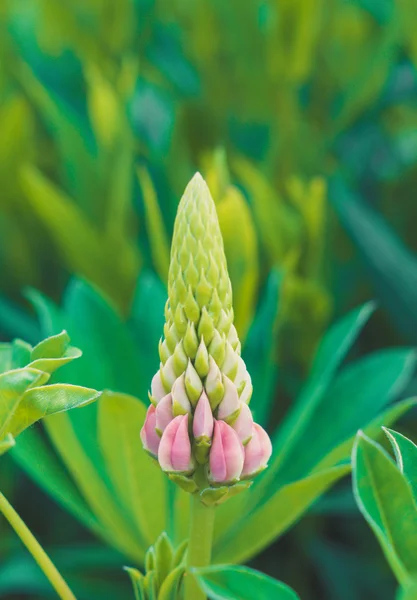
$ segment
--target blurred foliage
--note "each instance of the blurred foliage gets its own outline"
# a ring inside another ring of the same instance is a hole
[[[287,432],[301,419],[298,435],[307,435],[313,451],[293,462],[296,439],[284,447],[281,483],[301,475],[320,455],[315,427],[305,430],[304,411],[320,425],[321,413],[314,404],[314,387],[300,396],[301,382],[310,369],[315,348],[329,322],[362,301],[376,296],[382,308],[361,337],[362,350],[416,342],[416,295],[417,77],[417,13],[414,0],[228,0],[169,0],[1,0],[0,17],[0,338],[20,336],[34,344],[52,331],[50,311],[86,354],[77,367],[79,383],[144,398],[156,364],[152,348],[161,329],[170,240],[178,198],[196,168],[206,177],[217,205],[234,292],[236,321],[258,392],[256,410],[259,420],[274,425],[294,397],[299,397],[292,418],[280,431]],[[351,554],[329,552],[323,543],[317,561],[330,582],[315,592],[312,573],[303,597],[344,600],[344,590],[334,575],[345,562],[352,581],[371,598],[362,570],[363,531],[355,539],[350,528],[340,526],[339,536],[353,546]],[[362,409],[371,418],[366,400],[373,370],[378,368],[388,378],[400,372],[407,350],[396,349],[367,360],[362,368],[347,365],[332,384],[322,407],[328,418],[334,413],[329,398],[338,395],[351,433],[349,384],[363,378]],[[297,548],[318,548],[325,518],[315,515],[315,527],[303,529]],[[372,389],[376,408],[381,408],[395,392],[389,386]],[[15,473],[7,456],[2,459],[1,479],[13,490]],[[28,292],[40,315],[40,326],[21,292],[30,287],[43,293]],[[330,450],[335,440],[330,429],[321,449]],[[74,275],[87,281],[94,287],[69,282]],[[416,389],[410,368],[408,389]],[[150,304],[155,308],[152,319],[146,314]],[[115,353],[104,347],[110,337]],[[390,587],[380,586],[377,598]]]

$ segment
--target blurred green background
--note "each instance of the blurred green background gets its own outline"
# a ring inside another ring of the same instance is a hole
[[[42,330],[27,296],[34,288],[60,305],[70,295],[74,277],[84,279],[105,296],[137,335],[150,368],[137,367],[144,395],[150,382],[145,377],[157,363],[157,348],[144,331],[147,315],[137,305],[154,311],[159,330],[169,261],[169,247],[177,204],[188,180],[197,169],[206,177],[217,205],[233,287],[237,328],[244,341],[256,312],[272,310],[274,325],[271,351],[276,367],[274,418],[280,418],[306,375],[318,339],[330,322],[361,302],[376,297],[380,308],[356,346],[357,354],[386,346],[413,345],[417,342],[417,202],[417,4],[410,0],[68,0],[1,0],[0,17],[0,340],[19,336],[35,344]],[[291,584],[307,600],[392,599],[396,585],[369,530],[357,513],[345,481],[282,540],[253,562],[255,566]],[[130,598],[129,583],[120,568],[124,558],[98,542],[33,484],[8,456],[0,466],[1,485],[30,526],[87,598]],[[31,560],[2,521],[0,525],[0,598],[48,598],[50,591]],[[416,440],[417,422],[411,413],[401,427]],[[86,384],[100,386],[105,360]],[[103,387],[126,388],[123,382],[103,376]],[[417,391],[415,377],[403,396]],[[271,292],[271,275],[278,283]]]

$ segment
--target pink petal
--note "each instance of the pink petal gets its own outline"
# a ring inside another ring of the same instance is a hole
[[[193,432],[194,438],[198,439],[202,437],[206,437],[211,439],[213,433],[214,423],[211,407],[207,396],[204,389],[197,404],[195,411],[193,423]]]
[[[217,421],[215,420],[213,441],[210,453],[210,476],[213,481],[219,483],[227,482],[239,479],[243,467],[244,459],[244,450],[236,432],[228,424],[221,420]]]
[[[156,431],[156,409],[152,404],[148,409],[145,420],[144,424],[141,430],[140,435],[144,449],[149,452],[155,456],[157,456],[160,443],[160,439]]]
[[[185,472],[192,469],[191,450],[191,445],[188,430],[188,414],[181,416],[181,421],[176,433],[172,446],[171,455],[171,462],[174,471],[181,472]]]
[[[218,482],[226,481],[227,477],[227,472],[226,461],[223,448],[223,444],[221,432],[220,422],[215,420],[214,423],[214,433],[212,445],[210,453],[210,477],[213,481]]]
[[[223,420],[228,418],[239,409],[240,404],[236,386],[234,384],[227,376],[223,375],[223,381],[225,392],[222,400],[219,405],[218,410],[218,418]]]
[[[252,433],[252,438],[246,446],[245,449],[245,459],[242,474],[242,476],[249,477],[254,475],[265,468],[272,453],[272,445],[269,437],[265,430],[258,424],[254,423]]]
[[[172,398],[171,394],[166,394],[159,402],[156,408],[156,429],[162,434],[166,428],[173,419],[172,402]]]
[[[244,445],[248,443],[251,438],[252,434],[253,423],[253,419],[251,411],[249,407],[246,403],[242,402],[240,404],[240,411],[239,415],[236,420],[232,425],[233,428],[236,432],[240,440]]]
[[[158,453],[158,460],[161,467],[164,471],[173,471],[173,468],[171,456],[172,446],[178,429],[181,421],[183,417],[179,416],[173,419],[166,428],[161,438]]]

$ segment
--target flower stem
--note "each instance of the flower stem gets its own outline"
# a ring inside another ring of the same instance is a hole
[[[25,545],[59,596],[63,600],[76,600],[74,595],[46,553],[20,517],[1,492],[0,495],[0,513],[2,513]]]
[[[198,494],[193,494],[191,498],[190,532],[189,539],[187,566],[189,570],[192,567],[203,567],[210,565],[213,534],[215,512],[215,508],[205,506],[200,500]],[[194,576],[189,572],[185,579],[185,600],[206,600],[206,595],[200,588]]]

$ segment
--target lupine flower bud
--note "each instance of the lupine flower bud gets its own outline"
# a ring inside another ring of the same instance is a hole
[[[156,428],[156,409],[152,404],[148,409],[145,420],[144,424],[141,431],[141,439],[144,449],[152,455],[157,457],[160,441]]]
[[[266,467],[272,452],[272,447],[270,439],[268,435],[262,427],[258,424],[254,423],[253,425],[252,436],[245,449],[245,459],[242,472],[242,477],[252,477],[261,471]]]
[[[235,482],[239,480],[243,468],[245,457],[243,446],[233,428],[221,420],[215,421],[213,442],[210,454],[210,465],[209,480],[216,483]]]
[[[252,394],[251,378],[240,355],[241,345],[233,321],[232,292],[215,205],[206,184],[197,173],[187,187],[179,205],[175,223],[168,280],[168,299],[165,309],[164,335],[159,344],[160,366],[151,383],[150,399],[151,403],[141,434],[143,445],[148,452],[157,458],[162,469],[176,482],[191,493],[199,493],[202,501],[208,504],[217,504],[251,484],[246,481],[266,466],[272,450],[270,441],[265,431],[254,422],[248,405]]]
[[[159,443],[158,456],[159,463],[164,471],[175,473],[188,473],[193,471],[193,464],[191,450],[191,446],[188,431],[188,414],[175,417],[166,428]]]

